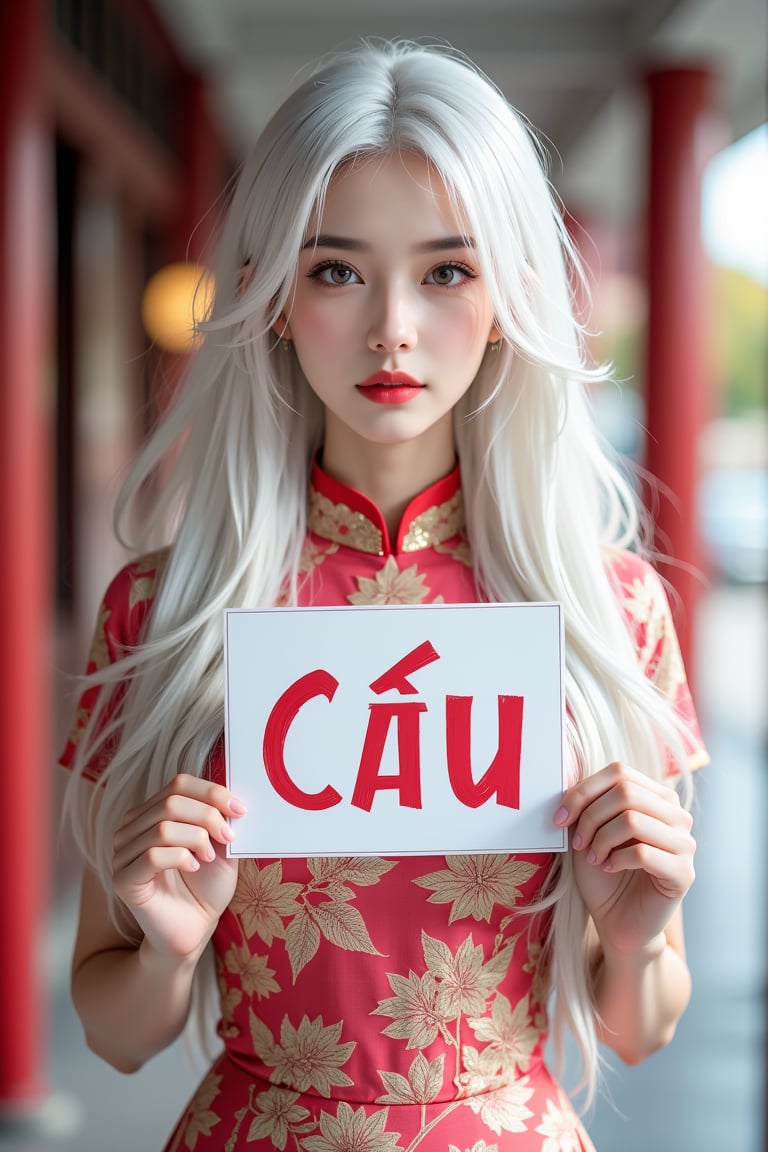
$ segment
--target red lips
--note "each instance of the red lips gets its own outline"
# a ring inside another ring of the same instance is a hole
[[[389,372],[391,371],[380,370],[373,374],[359,385],[358,388],[365,388],[380,385],[390,386],[395,385],[403,385],[414,388],[418,388],[422,387],[420,382],[406,373],[401,371]]]
[[[392,372],[381,370],[372,375],[356,387],[358,391],[372,402],[380,404],[402,404],[414,398],[424,386],[414,378],[404,372],[398,371]]]

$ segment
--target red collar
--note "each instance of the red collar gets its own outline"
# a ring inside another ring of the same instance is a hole
[[[384,518],[379,508],[365,495],[329,476],[315,462],[310,482],[308,521],[310,531],[319,536],[362,552],[373,554],[407,553],[434,547],[458,535],[464,527],[465,519],[458,464],[449,474],[417,495],[406,508],[399,527],[395,549],[391,547]]]

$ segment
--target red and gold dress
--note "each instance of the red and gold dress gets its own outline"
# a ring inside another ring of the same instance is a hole
[[[222,1013],[218,1029],[224,1048],[198,1088],[166,1146],[166,1152],[287,1149],[291,1152],[573,1152],[593,1148],[569,1101],[543,1062],[548,984],[543,958],[546,918],[521,912],[539,894],[553,861],[550,854],[240,860],[237,891],[213,935]],[[319,605],[475,602],[477,598],[464,524],[458,469],[416,498],[405,512],[397,540],[390,543],[381,513],[368,499],[314,468],[309,500],[309,528],[302,560],[301,603]],[[706,760],[665,595],[654,570],[631,554],[614,554],[609,561],[643,669],[675,700],[689,727],[692,764]],[[162,553],[128,565],[113,581],[101,609],[90,667],[95,668],[138,641],[163,561]],[[62,762],[69,767],[93,701],[92,691],[83,697]],[[223,781],[221,757],[214,770]]]

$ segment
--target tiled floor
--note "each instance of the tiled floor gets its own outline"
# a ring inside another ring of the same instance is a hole
[[[768,884],[768,854],[765,835],[768,793],[765,701],[768,697],[768,600],[763,589],[715,589],[703,603],[699,621],[698,707],[713,763],[699,781],[697,881],[687,901],[687,939],[695,986],[694,999],[671,1046],[638,1068],[615,1068],[606,1076],[613,1104],[602,1097],[588,1126],[600,1152],[762,1152],[765,1087],[765,999]],[[160,1147],[198,1078],[178,1044],[133,1077],[123,1077],[98,1061],[85,1048],[67,993],[67,968],[75,915],[74,898],[62,900],[51,923],[49,953],[51,1000],[49,1069],[53,1095],[50,1124],[58,1124],[62,1133],[18,1139],[0,1135],[0,1148],[8,1152],[149,1152]]]

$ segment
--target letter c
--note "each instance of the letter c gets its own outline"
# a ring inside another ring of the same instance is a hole
[[[340,683],[326,670],[317,669],[301,677],[287,688],[272,708],[264,731],[263,746],[264,765],[270,782],[277,794],[291,806],[309,811],[326,810],[342,801],[341,795],[329,785],[317,793],[307,793],[300,789],[290,777],[285,765],[284,750],[288,732],[302,706],[310,700],[318,696],[324,696],[331,702]]]

